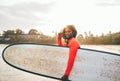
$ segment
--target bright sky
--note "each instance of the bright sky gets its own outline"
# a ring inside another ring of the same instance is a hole
[[[65,25],[70,24],[74,24],[79,34],[84,34],[84,32],[88,32],[90,31],[95,35],[101,35],[101,33],[107,34],[110,30],[112,32],[116,32],[120,31],[120,0],[0,0],[0,33],[1,33],[6,30],[14,30],[19,28],[20,29],[26,32],[27,32],[31,29],[38,29],[36,30],[41,31],[45,34],[51,34],[53,30],[59,32]]]

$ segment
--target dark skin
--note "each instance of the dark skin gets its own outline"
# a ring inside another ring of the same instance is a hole
[[[69,76],[66,75],[62,76],[62,77],[60,81],[69,81],[68,78],[68,77]]]

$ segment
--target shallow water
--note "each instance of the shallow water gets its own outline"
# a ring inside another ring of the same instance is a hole
[[[14,68],[8,65],[3,61],[2,57],[2,53],[3,49],[8,45],[5,45],[1,44],[0,47],[0,81],[58,81],[56,80],[51,79],[47,78],[46,78],[32,74],[21,71]],[[120,54],[120,45],[81,45],[82,48],[87,48],[100,50],[110,52],[112,52]]]
[[[109,52],[116,53],[120,54],[120,45],[81,45],[82,48],[86,48],[98,50]]]

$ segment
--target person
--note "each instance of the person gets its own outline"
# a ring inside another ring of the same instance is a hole
[[[68,25],[64,27],[62,31],[58,33],[58,46],[68,46],[69,48],[69,56],[66,69],[64,74],[61,78],[61,81],[68,81],[69,76],[73,66],[74,62],[78,49],[79,47],[80,49],[80,43],[77,43],[79,42],[75,39],[77,34],[77,31],[74,25]],[[62,39],[64,39],[65,42],[63,43]]]

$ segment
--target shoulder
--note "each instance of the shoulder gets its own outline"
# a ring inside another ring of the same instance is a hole
[[[80,47],[80,45],[78,41],[74,38],[71,38],[69,41],[69,46],[75,46]]]
[[[78,42],[75,38],[71,38],[69,41],[69,43],[78,43]]]

